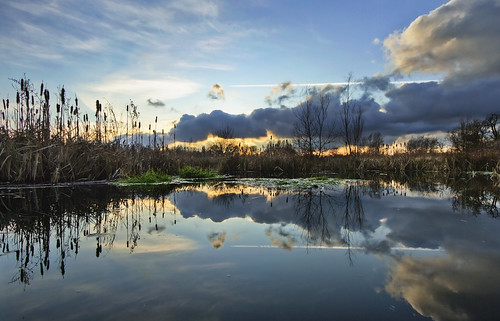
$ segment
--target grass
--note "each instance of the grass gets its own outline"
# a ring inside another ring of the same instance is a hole
[[[179,172],[179,176],[182,178],[199,178],[204,179],[209,178],[213,178],[217,176],[217,174],[215,171],[208,169],[207,170],[187,165],[187,166],[182,167]]]
[[[128,184],[143,184],[160,183],[167,182],[171,181],[171,177],[168,174],[160,172],[157,172],[151,169],[150,169],[144,173],[137,176],[124,178],[118,181],[119,183]]]

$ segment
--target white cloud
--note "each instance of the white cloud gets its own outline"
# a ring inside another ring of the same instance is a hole
[[[134,78],[123,76],[121,77],[117,77],[109,78],[102,82],[89,87],[92,91],[106,95],[119,95],[123,96],[125,93],[131,97],[136,97],[143,98],[146,100],[151,97],[163,100],[174,99],[185,97],[199,90],[201,86],[199,84],[189,80],[172,77],[155,80]]]
[[[417,72],[444,73],[449,76],[458,75],[463,76],[500,75],[500,14],[500,0],[452,0],[428,14],[419,17],[414,21],[402,32],[397,31],[384,40],[384,45],[395,72],[408,73]]]
[[[185,13],[197,15],[205,17],[217,17],[219,12],[219,7],[215,1],[207,0],[178,0],[171,3],[170,7]]]

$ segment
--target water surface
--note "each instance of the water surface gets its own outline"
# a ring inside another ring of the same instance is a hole
[[[454,188],[436,184],[407,185],[354,181],[324,186],[285,188],[247,181],[205,183],[142,190],[104,186],[4,189],[0,191],[1,227],[0,280],[0,320],[7,320],[130,320],[304,320],[308,319],[337,320],[493,320],[500,319],[496,301],[500,294],[500,251],[498,190],[489,191],[464,184]]]

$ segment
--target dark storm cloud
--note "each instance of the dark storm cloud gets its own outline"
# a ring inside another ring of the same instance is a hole
[[[150,98],[148,99],[147,100],[148,105],[155,107],[164,107],[165,105],[166,104],[159,100],[154,100]]]
[[[484,119],[488,114],[499,111],[500,91],[496,90],[500,85],[500,76],[490,78],[482,78],[461,82],[446,81],[442,82],[413,83],[390,89],[384,93],[389,100],[386,104],[380,106],[372,99],[367,99],[357,102],[365,109],[365,130],[370,131],[379,131],[385,135],[398,136],[408,134],[418,134],[435,131],[448,131],[458,126],[459,122],[464,119]],[[380,107],[384,108],[385,112],[378,111]]]
[[[201,141],[206,139],[209,135],[222,128],[230,127],[233,131],[234,138],[253,138],[264,137],[268,134],[266,130],[271,130],[277,135],[281,137],[291,137],[293,130],[294,116],[291,109],[287,108],[265,108],[255,110],[249,115],[241,114],[237,115],[229,114],[219,110],[212,111],[209,115],[205,113],[195,116],[186,114],[182,116],[177,125],[176,132],[176,136],[179,141]]]

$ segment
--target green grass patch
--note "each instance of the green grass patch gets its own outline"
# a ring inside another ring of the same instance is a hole
[[[179,176],[182,178],[212,178],[216,177],[217,173],[215,171],[211,170],[206,170],[190,166],[185,166],[181,168],[179,172]]]
[[[325,181],[329,180],[329,178],[325,176],[321,176],[319,177],[313,177],[309,178],[309,180],[314,181]]]
[[[148,171],[138,176],[133,177],[129,177],[125,179],[119,181],[119,183],[132,184],[130,183],[141,184],[156,183],[167,182],[171,180],[171,178],[168,174],[160,172],[157,172],[151,169],[148,170]]]

